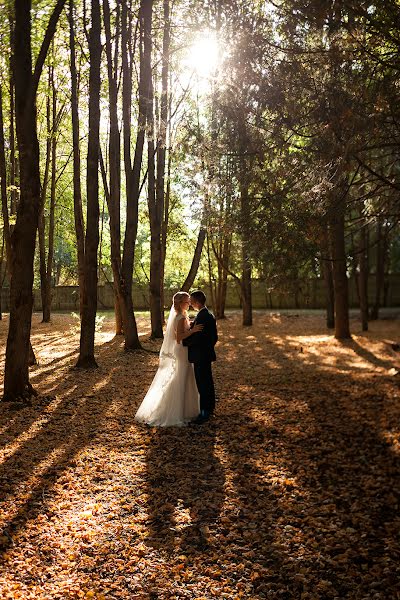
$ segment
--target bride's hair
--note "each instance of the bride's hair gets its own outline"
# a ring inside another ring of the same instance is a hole
[[[186,292],[185,292],[179,291],[181,292],[177,292],[173,297],[173,305],[176,312],[178,312],[180,308],[180,305],[183,299],[186,298],[190,298],[190,295]]]

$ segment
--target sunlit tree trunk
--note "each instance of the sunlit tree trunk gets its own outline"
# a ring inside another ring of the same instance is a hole
[[[241,293],[243,320],[243,325],[248,326],[252,325],[252,289],[251,276],[252,270],[251,259],[249,255],[250,240],[249,225],[250,221],[249,190],[248,177],[246,171],[246,162],[242,156],[242,162],[240,172],[240,190],[241,240],[242,278],[241,276]]]
[[[206,229],[201,225],[199,232],[195,249],[193,256],[191,265],[187,276],[181,288],[182,292],[183,291],[189,292],[190,288],[192,288],[194,282],[199,268],[202,252],[207,233]]]
[[[109,153],[109,187],[106,196],[110,221],[111,253],[111,262],[113,274],[114,288],[115,322],[115,335],[121,335],[123,329],[122,316],[118,292],[118,281],[121,276],[121,237],[120,214],[121,176],[121,147],[118,117],[118,65],[120,30],[120,6],[117,4],[116,22],[115,27],[114,56],[112,50],[112,41],[109,0],[103,0],[103,12],[106,46],[110,120]]]
[[[84,227],[82,201],[81,178],[80,140],[79,125],[78,92],[76,63],[75,52],[74,11],[74,0],[70,0],[69,5],[70,47],[71,89],[71,112],[72,126],[73,148],[73,187],[74,209],[74,221],[77,244],[77,252],[78,274],[80,305],[80,314],[82,317],[83,303],[84,273],[84,257],[85,253],[84,238]]]
[[[169,205],[170,181],[169,173],[170,165],[170,152],[168,158],[167,181],[165,176],[166,166],[167,138],[167,133],[169,117],[169,92],[168,88],[169,74],[170,46],[170,5],[169,0],[163,0],[163,7],[164,26],[163,35],[162,61],[161,84],[161,104],[157,151],[156,195],[156,199],[161,223],[160,241],[161,245],[160,250],[160,302],[161,318],[164,322],[164,280],[166,253],[167,230],[168,214],[165,207]]]
[[[164,191],[160,189],[160,194],[156,196],[155,161],[154,126],[153,95],[153,85],[150,77],[147,117],[148,153],[148,203],[150,226],[150,300],[151,334],[152,338],[163,338],[161,307],[161,225],[163,212],[162,209],[164,198]],[[161,206],[158,205],[158,200],[161,200]]]
[[[99,0],[91,0],[91,27],[89,35],[90,72],[89,85],[89,126],[87,168],[87,219],[85,241],[84,281],[83,285],[81,330],[80,341],[80,349],[77,367],[86,368],[97,367],[94,351],[95,324],[97,308],[97,285],[98,281],[97,266],[97,253],[99,241],[99,183],[98,178],[99,156],[100,93],[101,84],[100,77],[101,49],[101,29]]]
[[[141,348],[133,307],[132,292],[134,253],[138,223],[138,206],[140,190],[140,180],[149,98],[149,89],[151,74],[151,52],[152,40],[151,31],[152,9],[152,1],[141,0],[139,14],[140,56],[139,97],[137,134],[133,166],[131,160],[130,144],[131,140],[131,109],[132,87],[132,65],[128,60],[132,61],[132,56],[129,50],[129,37],[131,33],[131,20],[128,26],[128,8],[125,0],[122,4],[122,21],[121,25],[122,37],[123,107],[124,160],[127,192],[127,203],[126,224],[121,271],[121,276],[118,282],[118,291],[120,302],[125,342],[125,350],[129,351]]]
[[[57,128],[56,119],[56,93],[54,83],[54,68],[51,64],[49,68],[49,89],[46,101],[46,109],[47,135],[45,168],[42,189],[41,209],[40,213],[38,230],[39,238],[40,268],[42,311],[43,315],[42,322],[50,323],[51,303],[51,274],[54,249],[55,206],[56,180],[56,132]],[[50,204],[48,234],[48,250],[46,259],[46,245],[45,208],[50,166],[51,166]],[[52,98],[52,107],[49,106]]]

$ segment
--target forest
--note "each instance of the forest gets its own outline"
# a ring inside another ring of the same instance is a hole
[[[0,409],[0,596],[5,599],[184,600],[238,599],[331,600],[395,600],[399,598],[399,331],[397,306],[388,306],[388,290],[400,272],[400,53],[400,5],[396,0],[0,0],[0,193],[1,197],[0,308],[0,376],[4,385]],[[203,426],[153,427],[139,425],[133,418],[155,374],[173,292],[203,288],[218,325],[217,361],[213,367],[217,397],[216,412]],[[267,311],[256,308],[255,288],[297,295],[302,282],[323,282],[323,311]],[[77,314],[54,310],[55,289],[76,286]],[[106,313],[98,299],[101,285],[112,289],[114,310]],[[227,304],[230,289],[235,289],[240,307],[233,311]],[[135,288],[146,291],[148,310],[143,313]],[[35,291],[41,296],[41,312],[33,311]],[[350,299],[350,287],[356,290],[356,310]]]
[[[349,338],[348,276],[355,276],[363,329],[368,329],[368,318],[377,318],[385,295],[385,277],[398,269],[398,33],[399,10],[396,2],[247,2],[233,1],[115,2],[9,2],[3,0],[1,7],[1,124],[0,154],[2,211],[2,282],[10,292],[10,318],[5,375],[5,398],[31,393],[28,365],[34,360],[30,337],[33,286],[41,288],[43,322],[50,321],[52,288],[59,283],[79,285],[81,325],[79,366],[95,366],[94,341],[97,284],[104,281],[113,284],[115,297],[115,332],[124,336],[126,351],[140,349],[132,293],[133,280],[145,282],[149,288],[152,338],[162,338],[164,317],[164,287],[189,290],[196,280],[208,283],[215,316],[224,318],[227,280],[238,285],[244,326],[252,324],[252,280],[263,280],[271,287],[303,277],[321,277],[325,280],[327,323],[338,339]],[[368,298],[368,279],[375,279],[375,298]]]

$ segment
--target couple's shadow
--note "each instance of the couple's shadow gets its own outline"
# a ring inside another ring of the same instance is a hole
[[[151,546],[169,551],[181,550],[188,553],[204,549],[212,540],[213,526],[220,514],[224,498],[224,471],[215,453],[215,425],[210,422],[201,426],[158,428],[152,429],[147,458],[148,518],[149,534],[147,540]]]

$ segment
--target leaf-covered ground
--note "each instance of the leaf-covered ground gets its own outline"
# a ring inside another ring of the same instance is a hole
[[[39,314],[34,316],[33,344],[41,364],[32,369],[32,381],[41,395],[29,406],[0,402],[1,471],[0,538],[1,550],[0,595],[2,599],[214,599],[400,599],[400,574],[399,379],[400,355],[390,345],[400,339],[399,320],[372,322],[369,334],[362,334],[358,320],[352,319],[353,341],[339,343],[326,333],[323,315],[256,314],[254,327],[242,329],[238,313],[219,323],[220,339],[215,375],[219,398],[215,418],[205,425],[183,428],[153,429],[135,424],[134,414],[157,368],[157,353],[123,354],[121,339],[113,339],[111,316],[106,318],[97,336],[99,369],[94,372],[74,371],[78,336],[73,318],[56,314],[51,325],[40,324]],[[148,342],[149,323],[143,315],[138,324],[146,349],[158,350],[159,343]],[[7,320],[0,323],[0,338],[5,341]]]

